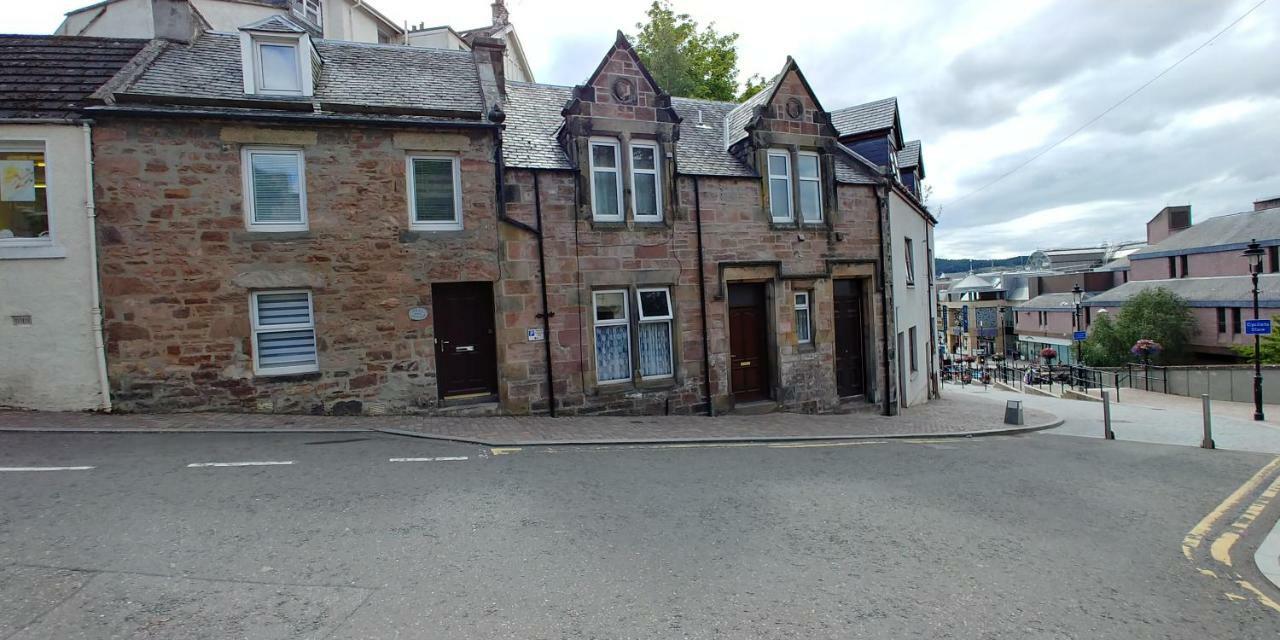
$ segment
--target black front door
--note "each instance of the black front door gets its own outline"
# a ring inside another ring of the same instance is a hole
[[[434,284],[432,288],[438,381],[441,397],[496,393],[497,385],[493,298],[491,284],[487,282]]]
[[[843,397],[865,394],[865,375],[862,291],[862,284],[860,280],[840,279],[834,281],[834,308],[836,359],[835,358],[837,390],[839,395]]]
[[[763,400],[769,398],[769,369],[767,331],[768,324],[766,306],[765,285],[761,283],[729,284],[729,326],[731,359],[730,364],[731,370],[730,375],[731,389],[736,401]]]

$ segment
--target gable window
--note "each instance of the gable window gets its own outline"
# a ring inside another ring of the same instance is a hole
[[[317,27],[323,26],[322,19],[322,0],[294,0],[293,5],[293,10],[294,14],[310,22]]]
[[[638,336],[638,349],[640,364],[640,374],[642,379],[669,377],[673,374],[672,341],[672,323],[673,317],[669,290],[665,288],[637,289],[637,304],[639,313]]]
[[[793,222],[792,205],[792,189],[790,167],[790,155],[785,151],[769,151],[767,155],[768,175],[771,219],[775,222]]]
[[[595,338],[596,374],[598,383],[604,384],[628,381],[631,377],[630,344],[630,329],[627,310],[627,292],[623,290],[594,291],[593,303]]]
[[[6,144],[0,144],[0,246],[31,245],[47,244],[51,242],[51,230],[48,206],[45,153],[43,144]]]
[[[245,147],[242,156],[242,169],[244,184],[246,222],[249,229],[263,231],[298,231],[307,229],[307,218],[303,153],[301,149],[265,147]]]
[[[408,156],[407,161],[410,228],[426,230],[461,230],[463,226],[461,199],[460,172],[457,158],[448,156]]]
[[[318,363],[314,320],[310,290],[256,292],[252,294],[251,313],[254,371],[259,375],[280,375],[313,372],[318,370]]]
[[[593,139],[590,143],[590,151],[589,158],[591,178],[591,195],[593,218],[598,221],[620,221],[624,219],[621,204],[622,181],[619,163],[620,147],[616,140]]]
[[[810,293],[806,291],[801,292],[796,292],[794,299],[796,331],[797,341],[800,344],[807,344],[812,342],[812,320],[810,304]]]
[[[631,175],[632,201],[634,216],[637,221],[662,221],[661,194],[659,171],[660,158],[657,145],[653,143],[638,143],[631,143]]]
[[[808,223],[818,223],[823,221],[823,215],[821,184],[821,175],[819,157],[816,153],[802,152],[797,155],[797,176],[799,191],[799,202],[802,221]]]
[[[255,38],[253,44],[255,63],[255,79],[257,90],[263,93],[302,94],[302,76],[299,43],[295,40],[262,39]]]
[[[905,268],[906,286],[914,286],[915,282],[914,244],[912,238],[905,238],[904,247]]]

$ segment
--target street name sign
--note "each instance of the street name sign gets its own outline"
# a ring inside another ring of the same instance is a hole
[[[1079,341],[1083,341],[1087,339],[1087,331],[1075,331],[1073,334],[1074,340]]]
[[[1257,319],[1255,320],[1245,320],[1245,335],[1271,335],[1272,331],[1271,319]]]

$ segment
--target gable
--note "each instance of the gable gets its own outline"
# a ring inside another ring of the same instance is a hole
[[[678,118],[670,105],[670,98],[657,84],[623,34],[619,30],[615,43],[606,54],[599,65],[584,84],[575,87],[573,102],[566,108],[566,112],[575,115],[645,121],[676,122]]]
[[[822,134],[823,109],[800,72],[793,64],[784,73],[776,84],[772,97],[767,103],[761,115],[759,128],[774,132],[817,136]]]

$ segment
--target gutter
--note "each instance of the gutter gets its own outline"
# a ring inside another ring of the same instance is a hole
[[[889,306],[888,293],[891,282],[888,275],[889,265],[885,250],[887,229],[885,222],[889,214],[888,205],[887,187],[884,181],[875,188],[878,210],[877,223],[880,240],[880,255],[882,266],[880,273],[881,279],[880,294],[882,310],[881,327],[884,338],[882,353],[884,364],[884,387],[882,395],[882,415],[888,416],[893,415],[890,394],[891,383],[890,360],[890,343],[895,337],[890,335],[888,317],[893,309]]]
[[[245,112],[230,113],[223,111],[199,109],[184,109],[180,111],[170,109],[129,106],[131,107],[91,107],[85,111],[95,114],[105,114],[121,117],[146,117],[223,119],[237,121],[255,121],[314,125],[319,124],[354,124],[381,127],[417,127],[496,130],[500,127],[493,123],[479,121],[423,120],[396,119],[395,115],[384,118],[375,118],[334,114],[316,114],[312,112],[287,112],[279,113]]]
[[[693,180],[695,218],[696,231],[699,298],[701,322],[701,332],[703,351],[704,381],[704,392],[707,404],[707,415],[711,417],[715,415],[714,406],[712,398],[711,375],[711,369],[709,355],[709,336],[707,314],[705,279],[705,268],[703,232],[701,216],[700,195],[698,176],[694,175]]]
[[[87,220],[91,275],[90,282],[91,303],[90,314],[101,400],[99,406],[100,410],[110,412],[112,408],[109,382],[107,373],[100,288],[96,230],[96,207],[94,193],[94,182],[91,126],[87,122],[82,124],[85,159],[85,209]]]

